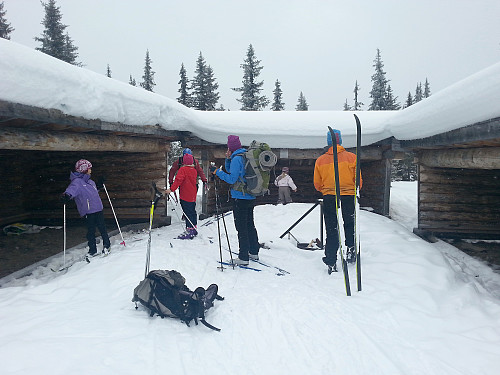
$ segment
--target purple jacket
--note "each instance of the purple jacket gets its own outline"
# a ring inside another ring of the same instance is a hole
[[[103,205],[94,181],[90,180],[90,175],[77,172],[70,172],[70,178],[71,182],[65,192],[68,195],[75,201],[79,213],[82,217],[88,214],[95,213],[103,210]]]

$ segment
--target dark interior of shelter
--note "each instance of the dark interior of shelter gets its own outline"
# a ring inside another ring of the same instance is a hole
[[[120,218],[119,224],[124,227],[131,226],[141,228],[141,223],[148,224],[151,193],[151,183],[158,175],[158,169],[165,170],[165,157],[161,163],[148,153],[86,152],[59,152],[0,150],[0,168],[2,175],[0,182],[0,205],[1,209],[0,226],[3,228],[14,223],[21,223],[39,226],[45,228],[35,233],[16,235],[7,235],[3,229],[0,235],[0,278],[61,252],[64,246],[63,237],[64,212],[60,197],[70,183],[69,176],[74,169],[75,161],[81,158],[86,158],[93,161],[92,177],[95,181],[101,176],[105,176],[106,189],[110,196],[109,200],[105,191],[99,192],[104,206],[105,219],[108,232],[117,231],[117,225],[109,203],[111,199],[115,211]],[[68,249],[79,244],[86,242],[86,227],[84,219],[79,216],[75,203],[72,201],[66,204],[66,245]],[[155,213],[158,220],[165,219],[165,203],[161,202]]]

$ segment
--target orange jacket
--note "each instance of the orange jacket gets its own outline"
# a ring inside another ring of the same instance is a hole
[[[333,147],[330,147],[326,153],[322,155],[316,160],[314,172],[314,187],[324,195],[335,195],[335,176],[333,164]],[[339,174],[340,195],[355,195],[355,190],[356,155],[345,150],[343,146],[337,145],[338,164]],[[360,174],[360,189],[362,185],[361,172]]]

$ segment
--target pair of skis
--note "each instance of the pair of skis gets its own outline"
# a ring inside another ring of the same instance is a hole
[[[361,278],[361,268],[360,253],[359,232],[358,201],[357,201],[359,192],[360,178],[360,161],[361,139],[361,124],[359,119],[356,114],[354,114],[356,125],[356,170],[355,175],[354,214],[355,227],[354,231],[354,245],[356,253],[356,264],[357,286],[358,291],[362,291]],[[340,192],[338,161],[337,148],[337,139],[330,125],[328,128],[332,139],[335,181],[337,227],[341,259],[346,291],[347,296],[351,296],[350,283],[347,262],[345,258],[341,242],[339,214]]]

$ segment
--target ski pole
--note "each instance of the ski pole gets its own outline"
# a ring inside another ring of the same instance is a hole
[[[152,182],[151,193],[152,191],[151,206],[150,211],[149,234],[148,242],[147,246],[146,263],[145,272],[145,276],[146,278],[149,272],[150,261],[151,243],[151,237],[153,220],[154,210],[156,205],[159,200],[163,195],[159,192],[156,186],[155,182]]]
[[[63,207],[63,249],[63,268],[65,268],[66,260],[66,204],[64,204]]]
[[[229,240],[224,214],[222,211],[222,206],[220,202],[217,185],[218,183],[213,173],[216,171],[215,162],[211,162],[210,171],[212,175],[212,179],[214,182],[214,190],[216,201],[216,213],[218,228],[219,241],[219,245],[221,265],[221,271],[222,269],[222,251],[221,244],[220,225],[219,221],[222,216],[225,233],[230,255],[231,263],[234,270],[235,266],[233,261],[232,252]],[[220,207],[220,212],[219,210]]]
[[[181,210],[184,216],[189,222],[192,226],[192,228],[195,228],[196,227],[185,213],[183,210],[181,205],[177,203],[175,204],[179,207],[180,207]],[[172,194],[174,193],[169,193]]]
[[[151,201],[152,204],[150,210],[150,216],[149,231],[149,235],[147,247],[146,262],[145,272],[145,276],[146,278],[149,272],[150,259],[151,241],[152,224],[153,220],[154,206],[155,205],[154,201]]]
[[[221,239],[220,222],[220,217],[222,216],[223,221],[227,240],[229,248],[230,257],[231,259],[231,263],[234,269],[235,267],[230,246],[226,228],[224,216],[223,214],[221,215],[219,211],[219,199],[217,186],[217,182],[218,181],[214,180],[214,189],[216,201],[216,212],[217,220],[218,232],[219,248],[221,265],[220,267],[222,272],[224,268],[222,262],[223,262],[222,255]]]
[[[105,191],[109,201],[114,217],[120,234],[122,241],[120,244],[122,244],[125,246],[126,246],[125,241],[123,237],[119,223],[114,209],[110,197],[106,188],[105,184],[103,182],[103,187]]]
[[[231,247],[228,234],[227,228],[224,215],[223,214],[223,213],[219,215],[223,218],[222,219],[226,238],[231,260],[231,263],[233,263],[233,260]],[[216,196],[216,205],[218,201],[220,206],[220,211],[222,211],[222,206],[220,202],[220,199],[218,199],[218,195],[217,188],[215,188]],[[233,270],[234,268],[234,263],[233,265]]]

